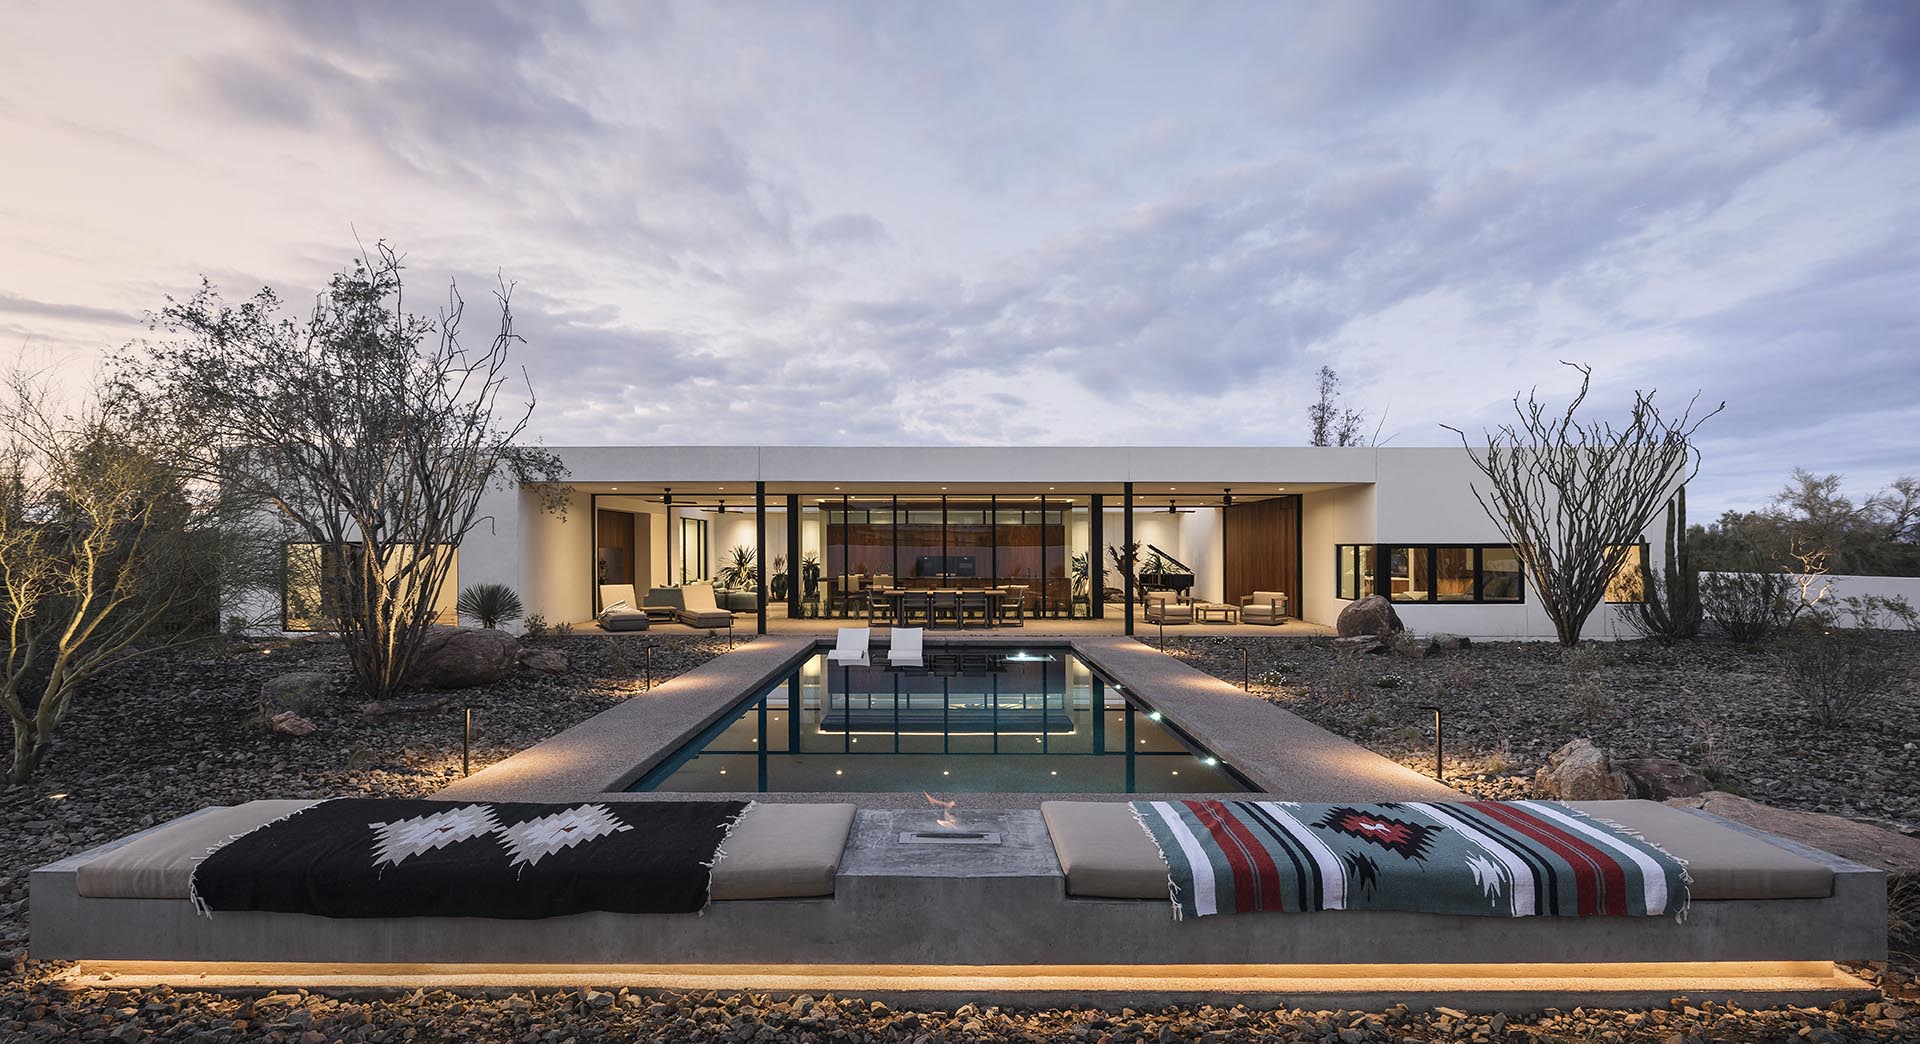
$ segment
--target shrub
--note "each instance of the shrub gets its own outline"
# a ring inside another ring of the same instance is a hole
[[[623,640],[609,635],[603,642],[603,654],[613,672],[617,675],[623,676],[630,675],[632,671],[632,656],[631,651]]]
[[[523,637],[528,640],[535,641],[543,640],[549,636],[550,630],[543,614],[533,613],[526,617],[523,626]]]
[[[1700,597],[1704,613],[1728,639],[1743,644],[1758,643],[1791,623],[1799,608],[1800,592],[1792,577],[1785,573],[1765,571],[1742,571],[1702,575],[1700,583]]]
[[[552,628],[553,637],[560,639],[565,639],[571,637],[573,633],[573,625],[569,622],[563,621]]]
[[[1361,659],[1361,654],[1350,648],[1343,647],[1336,650],[1334,666],[1330,674],[1330,681],[1336,697],[1343,702],[1359,702],[1368,683],[1368,671]]]
[[[1877,704],[1890,688],[1894,674],[1866,635],[1856,632],[1842,631],[1799,636],[1786,646],[1785,665],[1790,683],[1806,703],[1811,716],[1818,725],[1830,728],[1852,723],[1861,713]]]
[[[495,583],[470,585],[462,591],[457,602],[457,610],[460,616],[475,619],[483,628],[494,629],[501,623],[521,618],[524,608],[516,593],[507,585]]]

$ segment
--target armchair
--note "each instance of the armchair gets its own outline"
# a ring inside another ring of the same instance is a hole
[[[1285,622],[1286,617],[1287,593],[1275,591],[1256,591],[1240,598],[1240,618],[1243,623],[1277,626]]]

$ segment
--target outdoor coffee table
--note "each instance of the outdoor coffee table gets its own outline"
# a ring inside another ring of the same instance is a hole
[[[1199,622],[1215,622],[1238,623],[1239,608],[1233,604],[1209,602],[1195,602],[1192,607],[1195,620]]]

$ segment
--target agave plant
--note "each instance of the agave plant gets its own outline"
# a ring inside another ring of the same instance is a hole
[[[523,604],[511,587],[496,582],[470,585],[462,591],[457,602],[457,610],[460,616],[474,619],[484,628],[493,629],[503,622],[509,622],[522,616],[524,609]]]

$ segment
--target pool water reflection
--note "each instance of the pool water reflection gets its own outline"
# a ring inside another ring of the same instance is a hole
[[[1252,789],[1237,773],[1064,647],[1028,647],[1021,650],[929,647],[925,669],[826,665],[824,654],[813,657],[781,682],[747,700],[630,787],[637,791],[713,792],[914,791],[1097,793],[1238,792]]]

